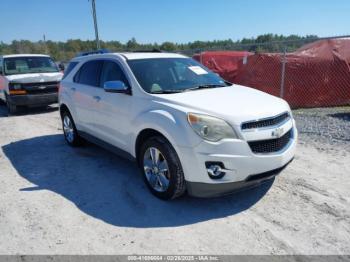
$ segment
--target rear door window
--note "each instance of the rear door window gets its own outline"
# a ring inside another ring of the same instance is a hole
[[[100,79],[100,75],[103,63],[103,61],[101,60],[92,60],[94,61],[89,61],[84,64],[80,69],[76,76],[74,77],[74,81],[81,84],[92,86],[99,87]]]

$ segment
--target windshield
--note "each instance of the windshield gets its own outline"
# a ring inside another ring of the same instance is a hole
[[[4,73],[7,75],[21,74],[36,73],[55,72],[58,72],[59,70],[57,66],[50,57],[12,57],[10,58],[5,58],[4,61]]]
[[[189,58],[153,58],[151,59],[145,59],[129,60],[128,63],[136,78],[141,86],[146,92],[153,93],[173,93],[187,91],[202,88],[212,88],[226,86],[225,81],[220,77],[199,63]]]

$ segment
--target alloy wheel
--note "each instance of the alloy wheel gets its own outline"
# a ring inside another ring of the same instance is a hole
[[[65,136],[68,142],[71,143],[74,141],[74,131],[73,124],[69,116],[67,115],[65,115],[63,119],[63,127]]]
[[[144,171],[146,178],[153,189],[158,192],[164,192],[168,189],[170,181],[170,175],[167,161],[162,153],[158,149],[154,147],[150,147],[145,152],[143,161]]]

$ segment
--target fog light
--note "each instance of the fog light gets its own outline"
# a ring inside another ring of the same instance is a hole
[[[224,169],[225,171],[223,163],[219,162],[205,162],[206,166],[209,177],[213,179],[218,179],[222,178],[225,174]]]

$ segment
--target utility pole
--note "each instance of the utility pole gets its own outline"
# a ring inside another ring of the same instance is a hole
[[[287,45],[285,45],[284,48],[284,52],[283,56],[282,65],[281,81],[280,94],[280,98],[284,98],[284,94],[285,80],[285,70],[286,64],[287,60],[286,62]]]
[[[44,50],[45,54],[49,53],[47,51],[46,39],[46,35],[44,34],[43,34],[43,40],[44,48],[45,52]]]
[[[94,24],[95,34],[96,40],[96,44],[97,50],[101,49],[100,44],[99,36],[98,31],[97,19],[96,10],[95,0],[91,0],[92,4],[92,9]]]

